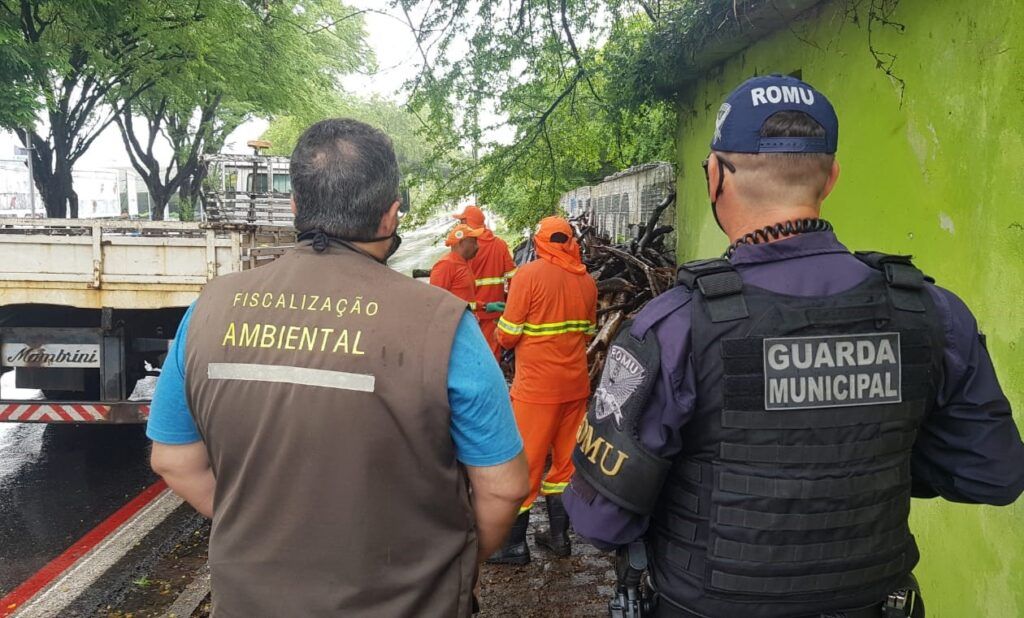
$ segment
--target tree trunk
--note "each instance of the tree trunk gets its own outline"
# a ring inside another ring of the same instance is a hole
[[[34,181],[42,199],[45,212],[48,218],[66,218],[67,193],[65,189],[66,184],[60,176],[62,170],[59,163],[55,166],[54,161],[54,152],[49,143],[35,132],[30,132],[29,136],[32,149],[30,153],[32,160]],[[22,144],[28,146],[23,137]]]
[[[165,220],[167,210],[171,195],[174,193],[174,188],[161,185],[158,180],[156,183],[147,183],[150,197],[150,216],[152,221],[161,221]]]
[[[71,168],[58,160],[55,170],[45,170],[43,174],[39,174],[37,184],[45,206],[47,217],[52,218],[65,218],[69,216],[75,219],[78,215],[78,197],[73,188]],[[69,213],[69,203],[71,207]]]
[[[166,201],[161,201],[158,203],[157,197],[150,193],[150,216],[152,221],[163,221],[166,207]]]
[[[79,200],[77,192],[73,188],[70,177],[67,186],[67,197],[69,208],[69,218],[79,218]]]
[[[65,202],[63,197],[58,197],[61,193],[57,184],[52,177],[52,173],[39,173],[39,171],[35,171],[35,182],[43,202],[45,213],[47,218],[64,218],[67,212],[64,210]]]
[[[192,215],[193,221],[198,213],[198,209],[201,199],[201,193],[202,183],[207,173],[206,165],[192,165],[193,171],[182,182],[179,189],[179,197],[183,211],[188,208]]]

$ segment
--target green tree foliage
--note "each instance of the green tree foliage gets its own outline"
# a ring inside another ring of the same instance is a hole
[[[206,170],[199,160],[202,155],[219,152],[229,134],[251,115],[279,113],[315,113],[336,89],[338,76],[369,65],[370,53],[365,44],[361,13],[340,3],[328,1],[293,0],[249,5],[225,0],[205,0],[205,17],[183,33],[179,45],[192,51],[190,61],[173,74],[164,76],[135,100],[123,106],[116,120],[133,164],[150,189],[153,218],[160,219],[171,196],[177,192],[185,211],[194,211]],[[170,144],[172,153],[168,161],[158,157],[157,134]]]
[[[327,105],[302,113],[275,116],[262,138],[272,142],[271,153],[286,156],[290,155],[302,133],[311,125],[324,118],[337,117],[353,118],[370,124],[382,130],[392,139],[403,173],[421,173],[430,155],[429,145],[418,133],[419,123],[414,116],[391,101],[378,97],[363,99],[336,92]]]
[[[469,193],[498,210],[514,228],[530,226],[540,217],[554,212],[559,194],[569,189],[598,181],[605,175],[638,163],[672,158],[676,116],[667,98],[658,97],[642,72],[641,54],[650,52],[650,41],[665,8],[660,1],[598,0],[479,0],[472,9],[462,0],[399,0],[397,4],[416,34],[424,70],[411,84],[411,107],[422,120],[436,158],[450,173],[436,180],[439,189],[433,197],[437,204]],[[497,126],[507,122],[515,131],[511,144],[495,139]],[[459,153],[472,152],[475,156],[459,158]]]
[[[19,32],[9,23],[0,21],[0,83],[4,84],[4,92],[0,100],[0,127],[11,129],[22,128],[33,124],[39,106],[34,89],[28,85],[31,68],[29,64],[29,52]]]
[[[262,138],[272,142],[271,153],[289,156],[302,132],[312,124],[322,119],[332,117],[348,117],[363,121],[384,131],[392,140],[405,183],[409,189],[414,210],[412,222],[420,221],[428,212],[417,206],[430,202],[437,192],[436,179],[445,177],[449,170],[440,167],[437,158],[433,156],[430,143],[421,133],[422,125],[418,118],[407,110],[386,99],[378,97],[363,99],[337,92],[329,99],[330,103],[300,114],[281,115],[274,118]]]
[[[368,57],[359,13],[333,0],[0,0],[0,75],[5,81],[5,100],[0,106],[0,126],[12,129],[30,122],[28,135],[37,182],[49,217],[77,216],[78,199],[72,184],[72,167],[105,128],[117,121],[136,167],[144,177],[160,206],[177,189],[193,197],[198,186],[196,164],[198,155],[218,149],[229,131],[255,109],[267,113],[310,106],[321,93],[333,91],[338,74],[362,65]],[[156,142],[165,139],[173,145],[172,161],[157,161]]]
[[[86,2],[47,0],[0,0],[1,57],[18,59],[9,88],[39,105],[41,114],[26,136],[20,132],[24,145],[30,145],[37,186],[44,201],[47,214],[52,217],[77,216],[78,200],[70,176],[74,165],[123,107],[151,87],[161,75],[166,75],[189,59],[189,51],[173,44],[182,30],[203,19],[199,4],[182,0],[153,0],[145,3],[125,0],[93,0]],[[5,128],[14,128],[9,122],[24,118],[1,118]],[[26,109],[23,105],[17,115],[23,117]]]

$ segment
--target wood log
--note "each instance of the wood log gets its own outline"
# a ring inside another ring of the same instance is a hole
[[[647,264],[641,260],[625,251],[610,246],[606,246],[601,249],[621,258],[628,266],[631,265],[638,269],[645,275],[654,296],[658,296],[664,291],[653,274],[653,269]]]
[[[661,214],[674,202],[675,195],[671,194],[659,203],[643,226],[632,226],[637,234],[629,242],[613,245],[607,236],[599,234],[586,215],[570,220],[575,230],[587,270],[598,286],[597,334],[587,347],[587,355],[592,386],[599,380],[606,358],[606,351],[626,321],[640,311],[647,302],[672,287],[675,280],[675,259],[673,250],[664,248],[664,237],[674,229],[670,226],[658,226]]]
[[[676,199],[676,192],[673,190],[670,194],[665,197],[652,212],[647,221],[641,233],[638,245],[640,249],[647,247],[654,238],[653,234],[657,227],[658,222],[662,214]]]
[[[626,315],[624,311],[618,311],[611,314],[605,322],[598,333],[591,342],[587,350],[588,361],[592,360],[597,352],[602,352],[606,350],[618,332],[619,328],[624,320]]]
[[[637,288],[634,284],[620,277],[616,277],[597,281],[597,289],[599,294],[624,292],[635,293]]]

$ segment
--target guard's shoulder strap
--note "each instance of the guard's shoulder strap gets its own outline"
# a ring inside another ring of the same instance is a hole
[[[927,276],[913,265],[911,256],[905,255],[886,254],[879,252],[855,252],[854,255],[865,264],[884,274],[890,297],[895,308],[905,311],[920,313],[925,311],[925,305],[920,296],[924,289],[926,283],[934,283],[934,279]]]
[[[694,294],[688,289],[682,286],[676,286],[648,302],[634,318],[630,331],[637,340],[645,337],[647,332],[660,322],[675,312],[681,309],[691,302]]]
[[[715,258],[688,262],[680,266],[677,273],[677,283],[694,292],[698,292],[704,299],[712,322],[724,322],[748,318],[749,314],[743,294],[743,282],[741,277],[729,261],[722,258]]]

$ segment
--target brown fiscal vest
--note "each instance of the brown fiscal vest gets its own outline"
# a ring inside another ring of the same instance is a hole
[[[302,244],[272,264],[211,281],[194,308],[187,337],[186,374],[188,399],[217,479],[209,559],[217,618],[265,616],[469,616],[477,543],[465,472],[457,462],[450,431],[447,370],[452,341],[466,304],[444,291],[408,278],[350,249],[333,245],[320,255]]]

